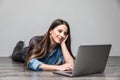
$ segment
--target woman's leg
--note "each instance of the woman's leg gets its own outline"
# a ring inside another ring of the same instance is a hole
[[[24,46],[24,42],[23,41],[19,41],[16,45],[14,49],[11,57],[13,61],[17,61],[22,62],[22,60],[21,59],[23,58],[21,58],[23,53],[22,54],[22,50]]]

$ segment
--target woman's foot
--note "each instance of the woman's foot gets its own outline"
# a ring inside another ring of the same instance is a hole
[[[13,48],[13,53],[17,52],[15,51],[20,51],[24,46],[24,41],[19,41],[16,45],[14,49]]]

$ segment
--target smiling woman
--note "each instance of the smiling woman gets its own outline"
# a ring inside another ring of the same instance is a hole
[[[24,48],[18,44],[22,44],[23,46],[23,43],[17,43],[17,44],[12,55],[12,59],[15,61],[24,62],[25,65],[23,66],[27,69],[33,70],[37,71],[46,70],[54,71],[52,70],[72,70],[73,68],[74,61],[74,57],[71,51],[71,41],[70,28],[68,23],[64,20],[60,19],[56,19],[51,25],[47,32],[42,36],[36,36],[31,39],[28,46]],[[24,56],[24,60],[23,58]],[[20,58],[22,59],[19,59]],[[17,60],[18,59],[20,60]]]

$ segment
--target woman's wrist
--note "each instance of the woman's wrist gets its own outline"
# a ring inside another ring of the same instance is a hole
[[[65,47],[66,46],[65,42],[62,42],[61,45],[61,47]]]

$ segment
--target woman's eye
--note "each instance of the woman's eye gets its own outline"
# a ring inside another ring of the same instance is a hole
[[[61,31],[63,30],[58,30],[59,34],[60,33],[64,32],[62,33],[65,35],[69,34],[66,32]]]
[[[64,35],[67,35],[67,32],[65,32]]]
[[[63,30],[58,30],[59,33],[63,32],[61,31]]]

